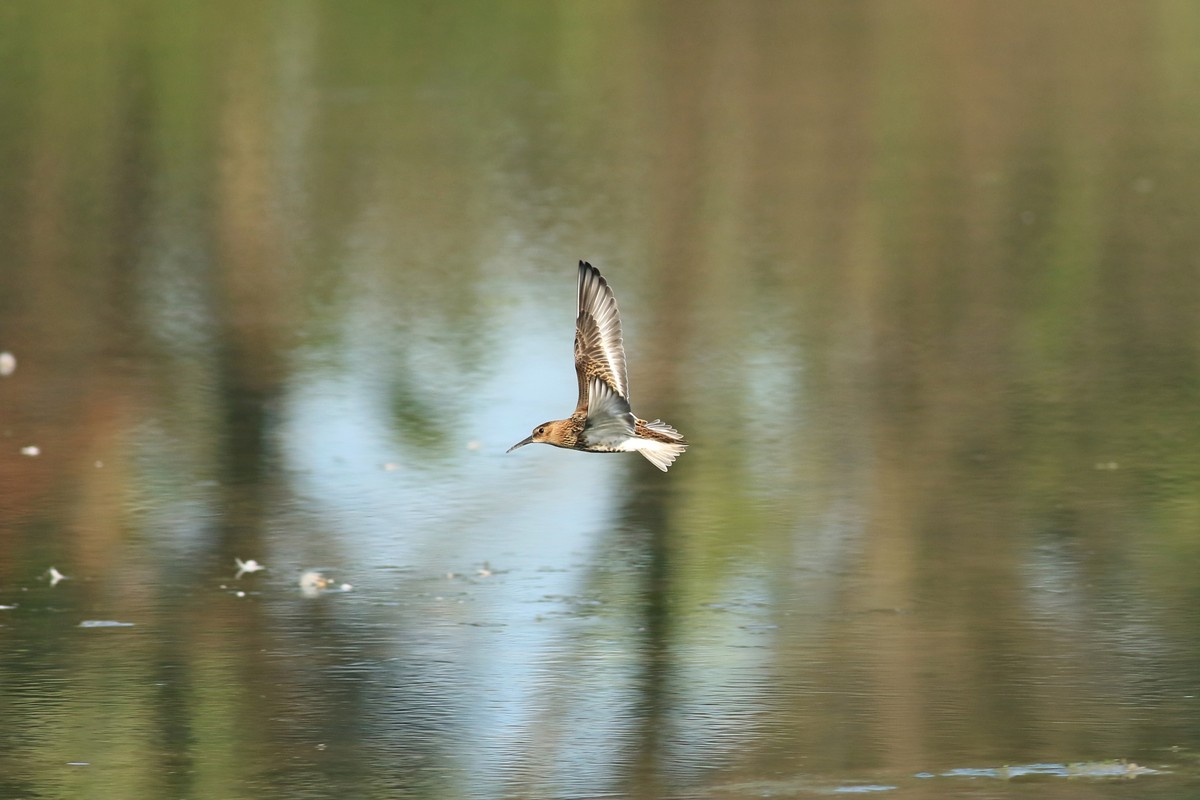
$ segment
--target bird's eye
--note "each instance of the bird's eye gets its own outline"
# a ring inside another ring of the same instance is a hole
[[[537,428],[536,433],[539,435],[543,434],[545,429],[544,426]]]

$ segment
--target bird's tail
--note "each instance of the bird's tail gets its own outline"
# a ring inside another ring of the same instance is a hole
[[[638,451],[657,468],[665,472],[678,456],[686,450],[687,445],[682,443],[667,443],[655,440],[643,440],[644,444],[639,447]]]
[[[688,444],[680,433],[668,424],[659,420],[645,423],[645,427],[652,438],[638,439],[638,451],[657,468],[666,472],[671,464],[686,450]]]

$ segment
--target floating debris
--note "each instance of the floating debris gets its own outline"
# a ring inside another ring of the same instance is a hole
[[[899,788],[893,785],[871,784],[858,784],[839,786],[831,789],[829,793],[838,794],[854,794],[891,791]]]
[[[0,604],[0,610],[12,610],[17,608],[18,606],[14,604],[10,605]]]
[[[1026,779],[1036,776],[1075,778],[1108,779],[1117,778],[1130,779],[1145,775],[1156,774],[1160,771],[1123,760],[1065,763],[1042,763],[1007,766],[996,768],[961,768],[942,773],[940,777],[979,779],[986,778],[1008,781]],[[927,773],[920,773],[915,777],[937,777]]]
[[[0,377],[6,377],[12,375],[15,371],[17,364],[15,356],[9,351],[0,352]]]
[[[64,575],[53,566],[51,566],[47,572],[50,582],[50,586],[52,587],[56,586],[58,582],[68,578],[68,576]]]
[[[35,445],[29,445],[21,448],[21,454],[28,457],[37,457],[40,453],[40,448]]]
[[[320,594],[326,590],[332,585],[332,581],[321,573],[316,571],[307,571],[301,575],[299,582],[302,593],[307,597],[314,597]]]
[[[316,571],[307,571],[300,576],[300,586],[303,588],[307,587],[319,590],[326,588],[330,585],[331,581],[321,573]]]
[[[265,566],[258,563],[255,559],[251,559],[244,561],[239,558],[235,557],[235,562],[237,569],[236,579],[240,579],[244,573],[253,573],[265,569]]]
[[[310,570],[303,573],[298,581],[303,595],[307,597],[313,597],[332,592],[350,592],[354,587],[349,583],[342,583],[336,586],[334,580],[315,570]]]
[[[394,471],[399,469],[399,465],[393,462],[389,462],[382,465],[383,471]]]
[[[133,627],[135,623],[110,620],[85,620],[80,623],[78,627],[87,628],[129,627]]]

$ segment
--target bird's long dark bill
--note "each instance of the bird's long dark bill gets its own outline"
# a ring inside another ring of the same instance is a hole
[[[514,445],[505,452],[509,453],[521,447],[533,442],[533,438],[534,437],[530,436]]]

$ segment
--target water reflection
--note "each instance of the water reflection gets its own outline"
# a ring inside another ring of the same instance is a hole
[[[1171,3],[587,3],[430,7],[388,4],[9,6],[3,14],[0,97],[0,351],[13,357],[0,386],[0,796],[737,797],[845,793],[1016,796],[1030,779],[1047,795],[1142,793],[1187,798],[1196,792],[1196,415],[1200,296],[1193,266],[1194,49],[1200,12]],[[569,363],[576,259],[590,258],[620,286],[634,400],[687,431],[694,446],[666,477],[644,463],[550,450],[504,459],[503,449],[574,398]]]

